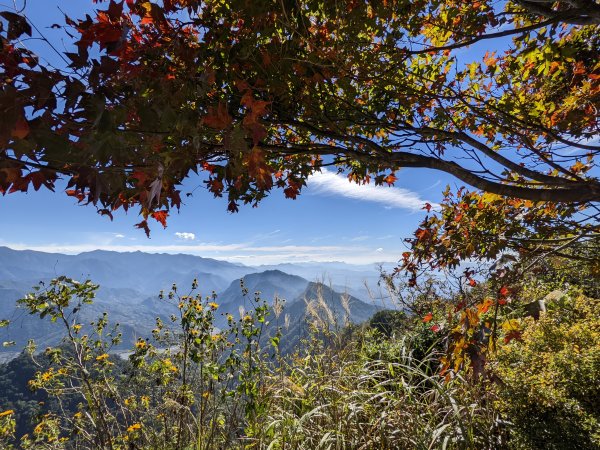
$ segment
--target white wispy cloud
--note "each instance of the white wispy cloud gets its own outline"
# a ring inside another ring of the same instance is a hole
[[[437,187],[441,184],[441,180],[438,180],[430,186],[422,190],[424,191],[428,191]]]
[[[125,235],[121,234],[115,234],[114,237],[120,239],[125,238]]]
[[[272,240],[274,236],[275,236],[281,233],[281,229],[276,229],[276,230],[269,232],[257,234],[251,237],[251,240],[254,242],[264,240]]]
[[[195,240],[196,237],[194,233],[186,232],[176,232],[175,235],[177,237],[180,239],[187,240]]]
[[[339,195],[348,198],[363,201],[379,203],[389,208],[400,208],[415,211],[420,211],[428,200],[423,199],[416,193],[407,189],[397,187],[377,186],[373,184],[360,185],[349,181],[344,175],[338,174],[323,168],[322,172],[317,172],[310,177],[307,183],[308,187],[316,193],[328,195]]]

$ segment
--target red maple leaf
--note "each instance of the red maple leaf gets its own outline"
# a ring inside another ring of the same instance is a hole
[[[223,102],[219,102],[216,108],[214,107],[208,107],[208,114],[202,119],[202,123],[212,128],[217,129],[225,129],[232,123],[232,119],[227,110],[227,105]]]
[[[41,171],[37,171],[29,174],[28,176],[32,183],[35,191],[38,191],[42,185],[43,184],[47,184],[46,182],[46,178],[45,174]]]
[[[27,121],[24,117],[19,117],[16,122],[11,134],[13,138],[23,139],[29,135],[30,129],[29,125]]]
[[[212,179],[207,182],[209,190],[216,196],[221,196],[224,188],[224,186],[221,180],[217,179]]]
[[[76,197],[80,203],[81,202],[85,199],[85,194],[82,192],[78,190],[73,189],[70,189],[65,191],[65,193],[69,196]]]
[[[137,180],[136,185],[139,187],[144,185],[149,176],[146,172],[139,171],[135,171],[131,173],[131,178]]]
[[[152,217],[164,226],[165,229],[167,225],[166,220],[167,222],[168,212],[166,211],[156,211],[151,214]]]
[[[521,340],[522,334],[521,332],[517,330],[514,330],[507,333],[504,338],[504,341],[507,345],[511,340],[515,339],[519,341]]]
[[[149,238],[150,236],[150,230],[148,225],[147,220],[144,220],[134,226],[137,228],[142,229],[144,230],[147,237]]]

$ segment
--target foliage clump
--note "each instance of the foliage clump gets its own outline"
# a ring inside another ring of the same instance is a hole
[[[539,322],[529,318],[525,325],[521,340],[514,340],[509,345],[501,346],[497,356],[495,371],[503,382],[499,388],[499,407],[513,425],[513,437],[511,441],[516,448],[583,449],[600,447],[600,329],[600,300],[587,297],[572,289],[549,305],[547,313],[541,315]]]
[[[289,320],[278,325],[282,307],[269,307],[256,293],[239,315],[226,314],[223,329],[214,328],[219,309],[216,295],[200,296],[196,281],[185,295],[175,285],[160,298],[176,306],[169,322],[158,319],[151,336],[139,338],[129,353],[118,357],[115,348],[122,336],[104,314],[90,324],[79,323],[78,312],[93,300],[97,286],[88,281],[81,283],[62,277],[40,287],[21,301],[30,311],[62,326],[66,337],[61,345],[38,353],[33,342],[21,357],[31,361],[29,386],[37,391],[36,397],[11,393],[19,402],[0,402],[0,442],[5,448],[66,449],[189,449],[252,448],[261,449],[354,448],[537,449],[590,449],[599,447],[600,300],[590,297],[589,282],[582,289],[565,281],[579,279],[557,261],[550,261],[556,276],[528,275],[508,288],[509,273],[478,283],[469,289],[450,293],[448,284],[430,278],[411,291],[391,290],[415,311],[381,311],[364,325],[339,325],[324,298],[307,303],[306,336],[292,353],[281,350]],[[533,318],[526,307],[544,298],[546,306]],[[34,408],[36,398],[43,398],[43,403]],[[17,410],[24,405],[27,415]]]

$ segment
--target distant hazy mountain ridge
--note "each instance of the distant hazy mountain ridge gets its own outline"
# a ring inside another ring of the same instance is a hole
[[[283,271],[274,266],[251,267],[213,259],[181,254],[152,254],[140,252],[121,253],[100,250],[73,255],[46,253],[28,250],[20,251],[0,246],[0,319],[11,319],[11,327],[0,329],[0,341],[17,341],[11,351],[22,348],[31,337],[46,345],[52,345],[60,340],[61,331],[53,324],[29,315],[23,310],[15,307],[15,302],[39,283],[63,275],[79,280],[90,279],[101,286],[94,304],[82,309],[80,321],[87,324],[106,310],[112,323],[119,323],[124,337],[123,346],[128,346],[139,336],[144,337],[149,335],[157,316],[166,319],[176,311],[174,305],[158,299],[158,291],[168,289],[175,283],[182,295],[189,290],[194,279],[198,280],[200,293],[204,296],[216,292],[219,305],[216,326],[224,326],[224,316],[229,313],[237,317],[240,306],[247,308],[252,307],[255,291],[272,306],[275,296],[285,301],[285,313],[294,329],[289,331],[290,335],[300,335],[310,302],[321,296],[331,308],[337,320],[341,321],[343,317],[342,296],[333,282],[342,283],[351,280],[349,289],[356,293],[365,279],[372,279],[377,276],[375,268],[355,267],[340,263],[310,264],[282,264]],[[347,295],[351,313],[348,319],[353,322],[360,322],[368,319],[378,308],[361,300],[355,296]],[[335,275],[330,286],[313,282],[319,274],[324,279],[329,273],[329,268]],[[240,278],[248,292],[246,296],[242,295]],[[299,275],[313,276],[308,279]]]

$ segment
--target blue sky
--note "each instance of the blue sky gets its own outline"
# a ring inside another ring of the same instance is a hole
[[[193,197],[186,197],[180,213],[173,212],[165,230],[157,223],[153,224],[151,238],[147,239],[143,232],[132,226],[141,220],[136,211],[116,214],[113,222],[98,215],[93,206],[81,206],[59,190],[55,193],[45,191],[11,194],[0,198],[0,244],[14,248],[73,253],[100,248],[121,251],[177,252],[229,260],[251,265],[299,261],[344,261],[350,263],[394,262],[406,248],[402,240],[410,236],[426,213],[421,209],[426,202],[434,203],[440,200],[441,192],[447,184],[455,185],[456,181],[437,172],[420,169],[404,169],[397,172],[398,180],[395,187],[360,186],[349,183],[344,176],[328,170],[309,179],[308,187],[297,200],[286,200],[280,191],[276,191],[256,208],[244,207],[236,214],[227,213],[225,200],[213,198],[202,186],[194,191]],[[57,5],[74,17],[80,17],[93,6],[91,0],[28,0],[26,12],[49,38],[61,36],[58,31],[45,28],[54,23],[62,23],[62,16]],[[187,193],[203,183],[198,179],[188,179],[182,190]],[[46,52],[44,56],[52,61],[57,57]]]
[[[17,249],[33,249],[53,252],[76,253],[98,248],[112,250],[187,253],[239,262],[251,265],[298,261],[342,261],[359,264],[397,260],[405,248],[402,239],[411,235],[426,213],[421,209],[426,201],[433,202],[438,200],[445,184],[441,182],[438,173],[414,170],[398,171],[399,179],[396,187],[359,186],[348,182],[343,175],[327,172],[311,177],[307,188],[297,200],[285,199],[280,191],[276,191],[256,208],[244,207],[236,214],[227,213],[225,200],[215,198],[203,188],[196,189],[193,196],[186,198],[180,212],[170,215],[167,229],[154,222],[150,239],[141,231],[132,226],[141,219],[135,211],[116,214],[113,221],[98,215],[94,207],[77,205],[73,199],[58,191],[54,193],[46,191],[10,194],[0,198],[0,244]],[[184,192],[192,189],[201,181],[190,179],[184,186]]]

